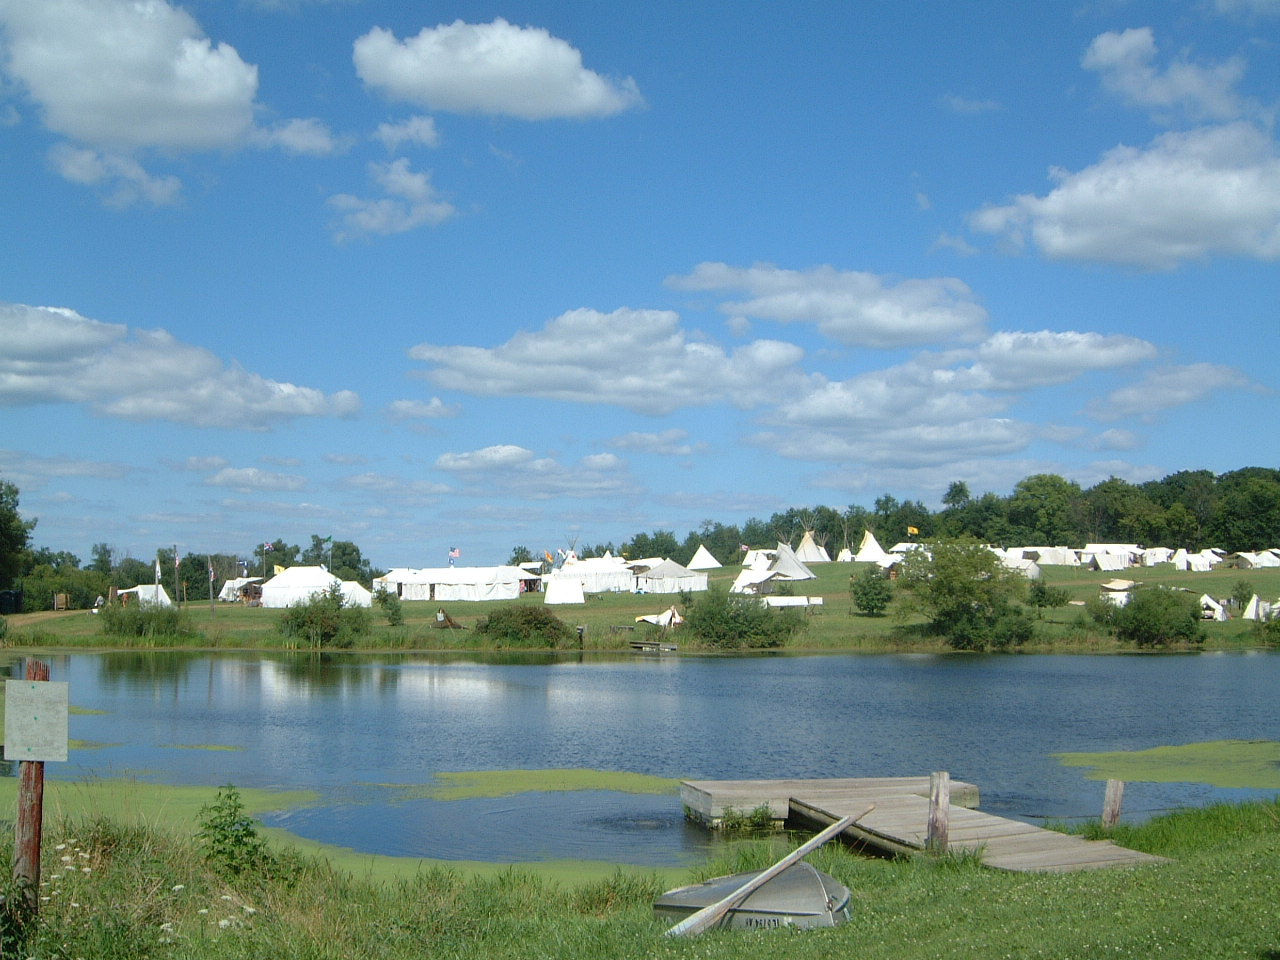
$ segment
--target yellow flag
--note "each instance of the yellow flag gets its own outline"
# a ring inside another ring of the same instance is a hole
[[[908,526],[906,529],[909,535],[918,535],[919,531],[917,527],[912,526]]]
[[[274,565],[274,574],[278,575],[284,572],[286,568],[280,565]]]

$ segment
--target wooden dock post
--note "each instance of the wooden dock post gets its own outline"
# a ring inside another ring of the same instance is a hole
[[[41,846],[43,813],[44,761],[23,761],[19,763],[18,799],[13,862],[13,876],[29,915],[34,917],[38,912],[39,903]],[[25,676],[28,681],[49,681],[49,668],[47,664],[36,659],[27,659]]]
[[[950,781],[948,771],[931,772],[928,822],[925,849],[937,854],[946,853],[948,843],[950,796]]]
[[[1102,825],[1106,830],[1114,827],[1118,821],[1121,813],[1124,789],[1124,781],[1115,779],[1108,779],[1106,787],[1102,817]]]

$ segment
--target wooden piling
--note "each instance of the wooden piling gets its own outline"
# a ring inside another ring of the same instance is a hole
[[[1109,829],[1115,826],[1119,819],[1121,812],[1124,789],[1124,781],[1115,779],[1108,779],[1106,787],[1102,817],[1102,824],[1104,828]]]
[[[44,773],[44,761],[20,761],[19,768],[18,800],[13,867],[13,878],[31,916],[38,912],[39,902]],[[49,667],[43,661],[28,659],[26,665],[26,679],[30,681],[49,681]]]
[[[930,786],[929,811],[925,849],[938,854],[946,853],[948,843],[950,800],[950,784],[949,773],[944,771],[930,773]]]

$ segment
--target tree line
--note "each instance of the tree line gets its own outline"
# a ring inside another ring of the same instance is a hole
[[[918,500],[901,501],[887,493],[875,499],[870,509],[863,506],[792,508],[737,525],[708,520],[679,540],[673,531],[640,532],[621,542],[586,545],[575,549],[580,557],[601,556],[607,551],[631,558],[664,556],[687,564],[701,543],[723,564],[740,560],[742,547],[771,547],[779,541],[795,545],[807,530],[834,558],[841,548],[858,549],[864,530],[870,530],[885,549],[901,541],[967,538],[998,546],[1065,546],[1079,549],[1089,542],[1119,542],[1195,550],[1214,546],[1231,552],[1280,547],[1280,469],[1249,467],[1220,474],[1205,470],[1181,471],[1138,485],[1113,477],[1087,488],[1055,474],[1035,474],[1020,480],[1007,497],[990,492],[974,496],[965,480],[951,482],[936,512]],[[514,548],[511,562],[533,558],[525,547]]]

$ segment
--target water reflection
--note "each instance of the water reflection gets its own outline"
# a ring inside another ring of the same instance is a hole
[[[1122,750],[1217,739],[1280,739],[1274,692],[1280,682],[1280,655],[1087,657],[855,656],[683,658],[510,655],[248,655],[168,652],[70,655],[52,659],[53,678],[70,680],[73,704],[103,713],[72,716],[72,738],[122,746],[73,752],[70,763],[51,765],[51,777],[114,776],[141,771],[156,781],[311,789],[325,798],[317,808],[289,813],[287,822],[309,835],[365,850],[444,849],[441,831],[461,844],[453,856],[500,855],[469,847],[488,814],[480,801],[389,803],[376,784],[428,784],[436,772],[550,768],[627,770],[673,778],[754,778],[916,775],[943,769],[981,786],[984,809],[1023,818],[1097,816],[1103,787],[1051,758],[1057,752]],[[679,816],[676,798],[544,798],[527,795],[503,800],[514,809],[565,811],[557,816],[512,817],[495,841],[555,847],[563,837],[579,837],[604,860],[623,845],[621,825]],[[1130,784],[1125,813],[1133,817],[1175,805],[1258,794],[1188,784]],[[678,859],[688,852],[682,830],[662,828],[649,853]]]

